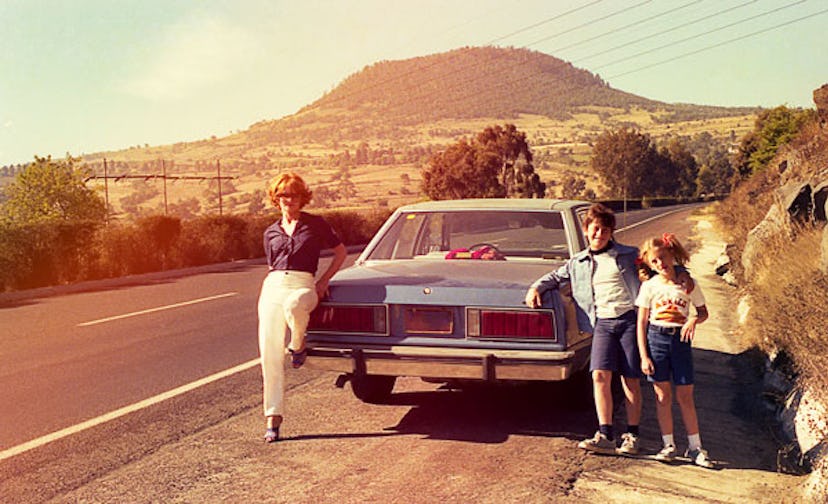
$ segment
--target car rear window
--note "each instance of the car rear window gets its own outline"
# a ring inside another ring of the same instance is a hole
[[[442,259],[452,250],[472,249],[487,245],[496,247],[506,258],[547,258],[564,259],[569,257],[567,240],[562,217],[559,212],[515,211],[455,211],[451,212],[421,212],[401,213],[386,231],[368,257],[369,260],[430,258]]]

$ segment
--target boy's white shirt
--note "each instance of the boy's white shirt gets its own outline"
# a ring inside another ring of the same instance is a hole
[[[682,289],[681,285],[667,281],[662,275],[657,275],[642,283],[638,296],[635,302],[636,306],[650,309],[649,320],[650,324],[666,327],[680,327],[684,325],[690,315],[691,305],[696,307],[705,305],[705,298],[697,282],[692,292],[688,294]]]
[[[596,314],[598,318],[615,318],[620,316],[634,308],[634,300],[630,298],[621,273],[614,258],[606,253],[601,254],[594,254],[595,268],[593,275],[593,289],[595,300]]]

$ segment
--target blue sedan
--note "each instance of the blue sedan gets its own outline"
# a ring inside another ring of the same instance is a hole
[[[587,372],[591,335],[578,332],[572,301],[567,290],[546,292],[541,309],[530,309],[523,303],[527,287],[537,278],[563,264],[569,257],[586,247],[580,221],[590,204],[581,201],[530,199],[471,199],[420,203],[398,208],[381,228],[352,267],[340,271],[330,282],[330,295],[312,314],[307,337],[309,367],[340,372],[339,386],[350,380],[354,394],[365,402],[383,402],[389,398],[397,376],[415,376],[431,381],[561,381]]]

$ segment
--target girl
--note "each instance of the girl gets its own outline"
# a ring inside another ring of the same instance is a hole
[[[675,265],[685,265],[690,256],[673,234],[665,233],[662,237],[649,239],[641,246],[641,259],[657,274],[642,284],[635,304],[638,308],[637,325],[637,338],[642,370],[654,387],[657,403],[657,417],[665,447],[654,457],[658,460],[669,461],[674,459],[677,452],[673,436],[672,399],[671,377],[675,387],[676,396],[687,433],[689,446],[685,454],[697,465],[707,468],[715,467],[706,450],[702,448],[693,394],[694,382],[691,345],[697,325],[709,318],[704,297],[698,285],[688,294],[676,280]],[[695,315],[691,315],[691,303],[695,308]]]

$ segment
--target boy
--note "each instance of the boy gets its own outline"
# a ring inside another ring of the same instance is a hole
[[[617,243],[612,238],[616,223],[614,211],[597,202],[589,208],[583,224],[589,247],[573,257],[556,271],[548,273],[533,283],[527,291],[525,299],[527,306],[534,308],[541,307],[541,296],[546,290],[558,288],[563,282],[570,282],[580,331],[593,334],[590,362],[595,404],[599,427],[593,438],[581,441],[578,446],[584,450],[607,454],[617,452],[612,422],[613,402],[611,387],[613,372],[620,372],[626,401],[627,431],[622,436],[622,443],[619,449],[622,453],[635,454],[639,452],[639,426],[642,405],[640,360],[636,340],[636,313],[634,304],[640,285],[636,263],[639,249]]]

